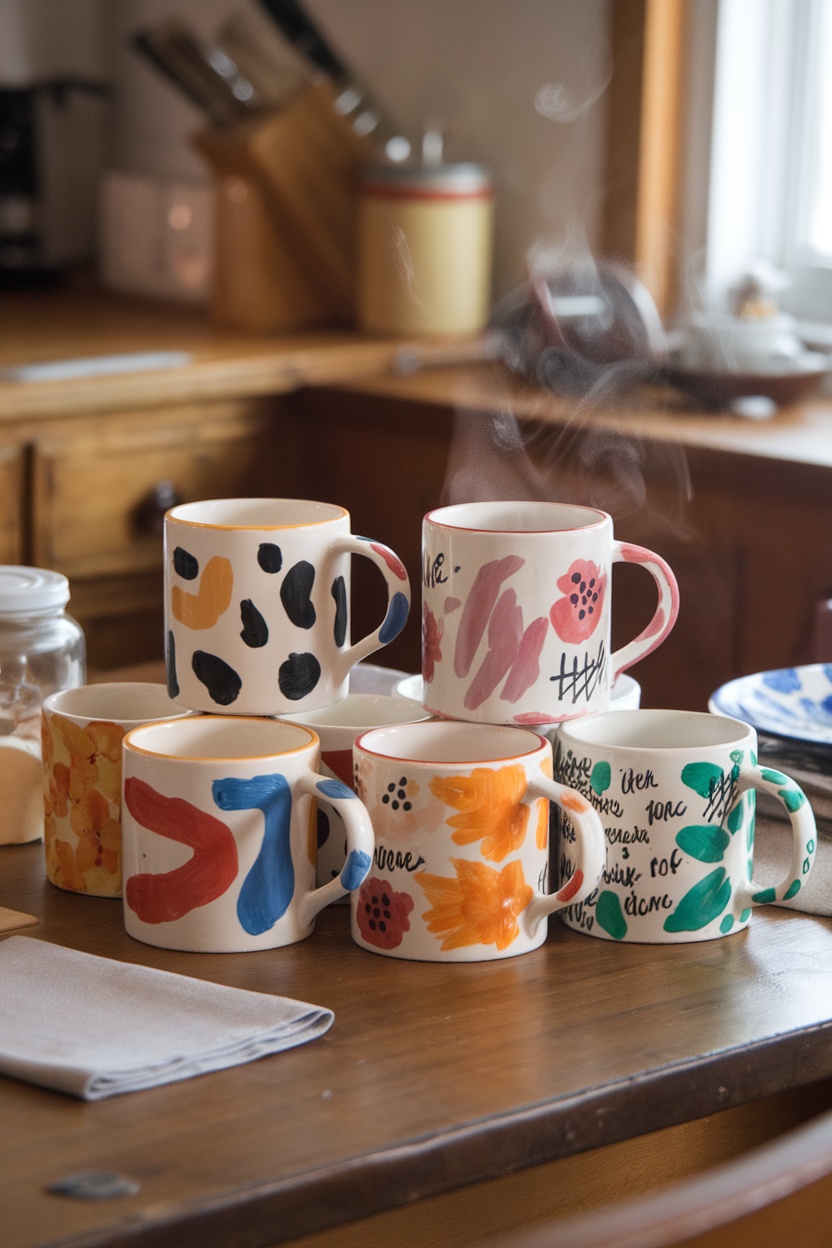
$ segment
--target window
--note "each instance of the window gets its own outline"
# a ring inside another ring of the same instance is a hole
[[[813,322],[819,338],[832,344],[832,0],[720,0],[716,34],[713,117],[706,238],[705,285],[711,297],[724,293],[755,260],[765,260],[783,272],[788,284],[781,297],[782,305],[804,322]]]

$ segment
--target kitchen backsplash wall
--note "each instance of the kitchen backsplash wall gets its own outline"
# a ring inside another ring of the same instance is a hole
[[[502,294],[523,279],[526,254],[536,242],[594,248],[598,230],[605,109],[604,89],[610,72],[608,0],[383,0],[306,0],[306,7],[338,51],[403,127],[418,135],[435,124],[444,130],[447,158],[481,161],[492,169],[496,187],[495,293]],[[203,38],[211,37],[229,15],[245,10],[264,17],[257,0],[109,0],[104,9],[108,66],[118,88],[111,116],[110,167],[123,173],[178,182],[206,182],[206,171],[188,136],[204,122],[198,111],[127,45],[132,32],[170,17],[184,19]]]

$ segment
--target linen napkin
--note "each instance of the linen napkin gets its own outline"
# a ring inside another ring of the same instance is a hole
[[[335,1017],[330,1010],[291,999],[229,987],[155,969],[114,961],[22,936],[12,936],[0,943],[0,1073],[89,1100],[142,1090],[243,1063],[305,1043],[327,1032]]]

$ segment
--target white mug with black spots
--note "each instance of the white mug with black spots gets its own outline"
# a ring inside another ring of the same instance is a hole
[[[170,697],[192,710],[229,714],[275,715],[315,709],[345,698],[352,666],[394,640],[408,620],[411,586],[399,556],[382,543],[352,534],[349,513],[340,506],[307,500],[256,498],[211,500],[178,505],[166,513],[164,536],[166,665]],[[376,565],[387,583],[388,599],[384,618],[376,630],[353,644],[349,642],[350,564],[354,554],[363,555]]]

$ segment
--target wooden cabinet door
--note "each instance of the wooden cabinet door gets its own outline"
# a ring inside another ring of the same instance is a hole
[[[0,443],[0,564],[20,564],[25,558],[24,533],[24,468],[25,454],[23,448],[13,443]]]

